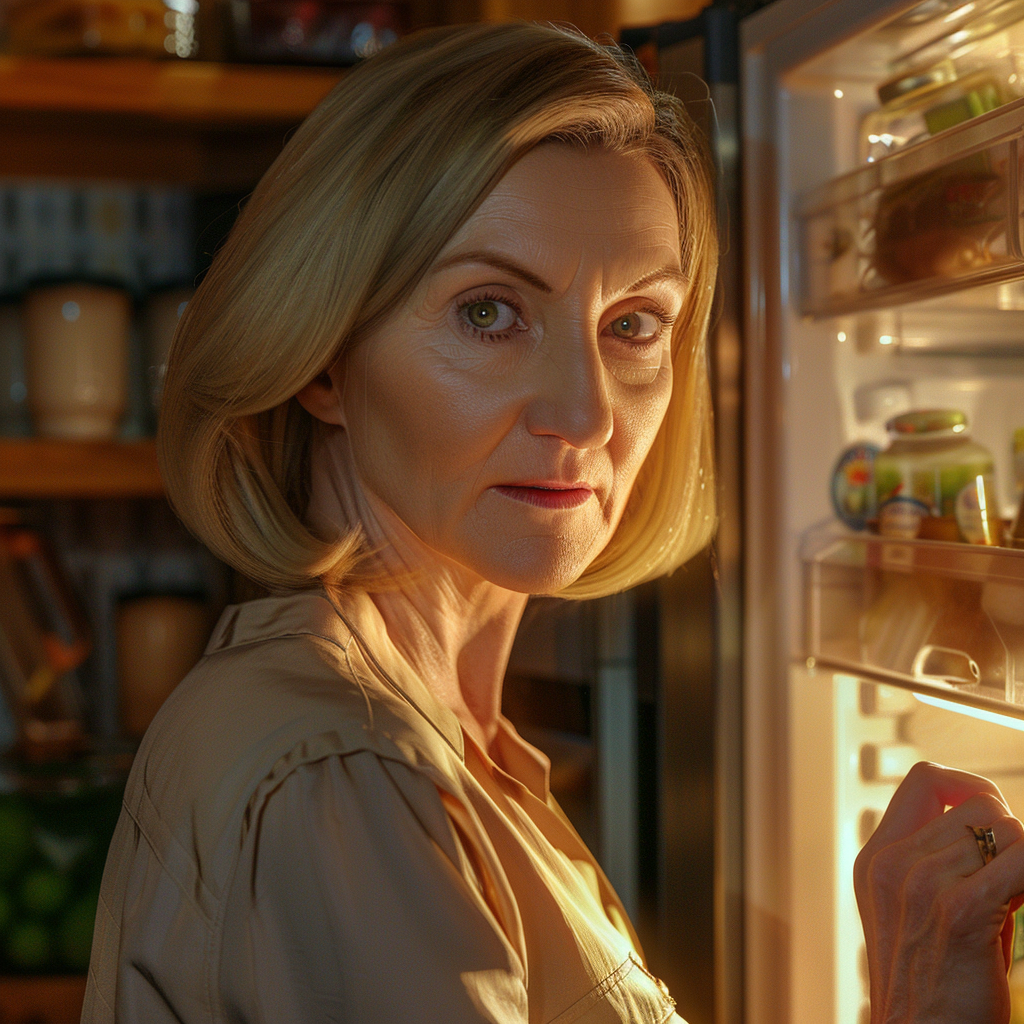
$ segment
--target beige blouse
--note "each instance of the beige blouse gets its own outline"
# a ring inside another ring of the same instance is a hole
[[[390,642],[375,606],[365,595],[351,595],[336,609],[322,594],[307,592],[227,608],[200,663],[166,702],[142,740],[105,868],[82,1022],[90,1024],[400,1024],[619,1024],[683,1024],[662,985],[646,970],[635,936],[609,883],[549,793],[547,759],[502,722],[493,760],[464,734],[454,714],[438,702]]]

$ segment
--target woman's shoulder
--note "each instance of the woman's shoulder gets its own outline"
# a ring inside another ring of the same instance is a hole
[[[323,596],[311,592],[229,606],[220,620],[202,659],[165,702],[140,745],[125,801],[134,814],[157,816],[172,833],[186,828],[191,848],[210,851],[235,842],[254,798],[285,771],[329,758],[367,752],[382,760],[399,761],[440,781],[450,773],[452,756],[460,753],[420,710],[372,671],[351,629]]]

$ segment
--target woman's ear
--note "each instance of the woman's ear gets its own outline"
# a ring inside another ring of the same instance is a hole
[[[342,361],[340,360],[328,370],[322,372],[296,394],[296,398],[306,411],[316,418],[326,423],[338,425],[344,428],[346,424],[342,400],[345,376]]]

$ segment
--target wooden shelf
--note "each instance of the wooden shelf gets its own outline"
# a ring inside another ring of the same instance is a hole
[[[83,976],[0,977],[0,1021],[21,1022],[32,1021],[41,1024],[71,1024],[78,1021],[81,1015],[87,979]]]
[[[108,58],[59,59],[0,57],[0,176],[109,179],[174,183],[204,189],[244,190],[252,187],[278,155],[288,135],[342,77],[342,70]]]
[[[130,115],[197,126],[226,125],[290,125],[301,121],[342,77],[343,70],[221,64],[200,62],[85,57],[74,59],[0,57],[0,110],[88,115]]]
[[[121,498],[161,496],[164,492],[153,441],[123,442],[82,442],[40,439],[16,440],[0,440],[0,499],[75,498]]]

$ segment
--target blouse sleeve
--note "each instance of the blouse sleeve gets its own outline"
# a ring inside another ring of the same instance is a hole
[[[528,1017],[523,964],[476,881],[435,785],[412,767],[363,751],[297,765],[256,811],[225,909],[220,977],[227,1019],[240,1024],[419,1024],[433,1021],[448,1024],[526,1024]]]

